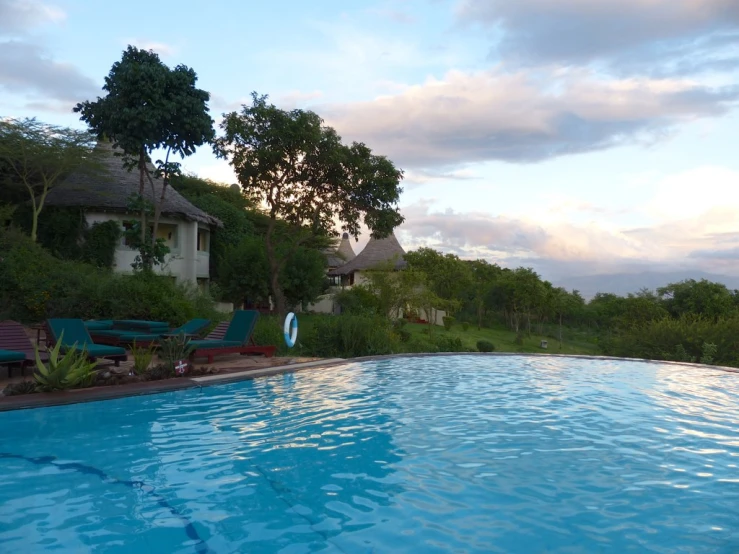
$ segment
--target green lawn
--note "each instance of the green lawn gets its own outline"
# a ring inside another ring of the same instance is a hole
[[[434,325],[432,333],[460,338],[465,346],[475,350],[477,341],[486,340],[493,343],[497,352],[550,353],[598,355],[598,348],[596,344],[583,338],[579,340],[564,340],[561,349],[558,341],[550,337],[541,336],[534,333],[529,337],[524,333],[522,346],[515,343],[515,333],[504,327],[494,328],[483,328],[479,330],[472,324],[465,332],[460,324],[455,324],[449,332],[442,327]],[[414,324],[408,323],[405,328],[415,335],[423,336],[423,330],[429,327],[423,324]],[[540,340],[548,340],[548,349],[541,349]]]

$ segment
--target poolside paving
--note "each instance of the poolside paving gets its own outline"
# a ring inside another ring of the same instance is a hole
[[[115,385],[99,386],[56,393],[38,394],[4,397],[1,391],[9,384],[32,379],[33,368],[27,367],[22,375],[19,369],[13,369],[11,378],[7,368],[0,366],[0,411],[33,405],[48,405],[156,392],[199,386],[198,381],[209,382],[240,380],[279,372],[296,370],[303,366],[310,367],[325,361],[320,358],[296,357],[279,357],[267,358],[261,355],[251,356],[244,356],[237,354],[218,356],[214,363],[207,364],[197,359],[193,365],[195,369],[207,369],[207,373],[154,381],[144,381]],[[134,363],[129,351],[129,359],[117,368],[111,360],[99,360],[97,367],[100,372],[127,375],[132,372]],[[37,330],[26,328],[26,332],[33,343],[37,340]],[[41,350],[46,349],[42,335]],[[161,362],[156,356],[152,364]]]

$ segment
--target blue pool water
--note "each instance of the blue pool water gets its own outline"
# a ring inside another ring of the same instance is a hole
[[[50,408],[0,413],[0,552],[193,553],[326,553],[623,552],[687,553],[739,552],[739,375],[713,369],[629,362],[559,358],[457,356],[382,360],[186,391]]]

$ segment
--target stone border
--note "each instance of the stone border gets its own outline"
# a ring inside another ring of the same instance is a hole
[[[329,359],[325,360],[299,363],[260,369],[249,369],[239,372],[201,377],[183,378],[105,386],[48,393],[42,393],[11,396],[0,396],[0,412],[6,411],[54,406],[85,402],[99,401],[127,397],[161,393],[246,380],[283,373],[289,373],[322,366],[331,366],[346,362],[342,359]]]
[[[363,357],[346,359],[336,358],[271,367],[224,374],[117,385],[52,393],[45,393],[0,397],[0,412],[105,400],[134,396],[153,394],[206,386],[225,384],[311,369],[330,368],[353,363],[388,360],[400,358],[412,358],[466,356],[514,357],[566,358],[590,360],[603,360],[637,362],[650,364],[671,365],[701,369],[710,369],[739,374],[739,368],[707,365],[691,363],[602,356],[538,353],[523,353],[497,352],[491,353],[469,352],[455,353],[413,353]]]

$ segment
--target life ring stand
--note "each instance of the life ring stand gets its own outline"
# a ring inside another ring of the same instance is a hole
[[[284,331],[284,338],[287,345],[290,348],[294,347],[297,339],[298,331],[298,324],[296,315],[292,312],[287,314],[285,319],[283,331]]]

